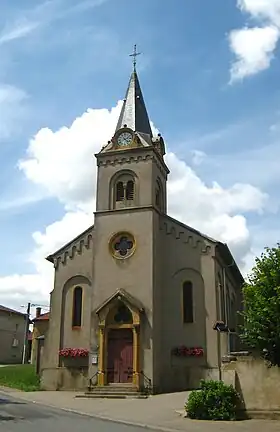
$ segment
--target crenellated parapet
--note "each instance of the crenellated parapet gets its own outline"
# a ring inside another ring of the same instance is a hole
[[[77,237],[70,242],[65,245],[57,251],[46,258],[49,261],[53,263],[55,269],[59,269],[58,268],[60,264],[66,265],[68,260],[72,260],[77,255],[81,255],[85,249],[86,250],[91,249],[93,242],[94,227],[93,225]]]
[[[188,245],[192,248],[200,250],[202,254],[210,254],[212,250],[216,243],[215,240],[205,236],[199,232],[190,227],[179,222],[168,216],[161,217],[160,226],[160,230],[164,232],[167,236],[171,236],[175,239],[180,241],[183,243]]]

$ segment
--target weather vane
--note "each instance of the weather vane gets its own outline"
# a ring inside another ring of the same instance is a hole
[[[135,43],[134,48],[134,52],[128,56],[133,57],[133,68],[135,72],[136,70],[136,60],[137,56],[141,54],[140,52],[137,52],[137,46]]]

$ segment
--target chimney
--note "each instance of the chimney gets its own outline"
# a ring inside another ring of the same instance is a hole
[[[41,314],[41,307],[37,307],[36,310],[36,318],[38,318]]]

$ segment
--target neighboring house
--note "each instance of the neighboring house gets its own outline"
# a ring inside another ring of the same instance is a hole
[[[197,387],[200,378],[219,378],[221,357],[229,348],[228,334],[221,334],[212,328],[218,320],[225,322],[232,329],[236,329],[237,310],[241,309],[241,289],[243,278],[227,246],[174,219],[167,214],[167,181],[169,170],[164,160],[165,144],[160,134],[153,136],[137,74],[133,71],[114,135],[105,146],[100,143],[100,151],[97,155],[97,185],[95,223],[84,232],[47,258],[55,267],[55,282],[51,297],[50,319],[48,333],[45,343],[42,376],[42,384],[45,389],[71,388],[84,389],[93,375],[98,379],[97,385],[120,384],[140,390],[144,383],[149,378],[155,392],[167,392]],[[59,353],[62,348],[84,348],[89,350],[88,368],[81,373],[75,372]],[[187,357],[190,351],[177,349],[181,346],[200,348],[197,356]],[[191,211],[192,201],[187,203]]]
[[[41,358],[41,353],[43,346],[43,342],[47,334],[49,325],[49,312],[41,314],[41,308],[37,306],[36,311],[36,315],[32,322],[33,322],[32,344],[31,353],[31,363],[35,365],[37,370],[41,368],[39,363]]]
[[[23,351],[25,334],[26,326],[26,321],[27,315],[4,306],[0,304],[0,364],[18,364],[22,362]]]

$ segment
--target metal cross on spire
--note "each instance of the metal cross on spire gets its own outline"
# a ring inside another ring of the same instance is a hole
[[[140,52],[137,52],[137,46],[135,43],[134,48],[134,52],[128,56],[133,57],[133,68],[135,72],[136,70],[136,60],[137,56],[141,54]]]

